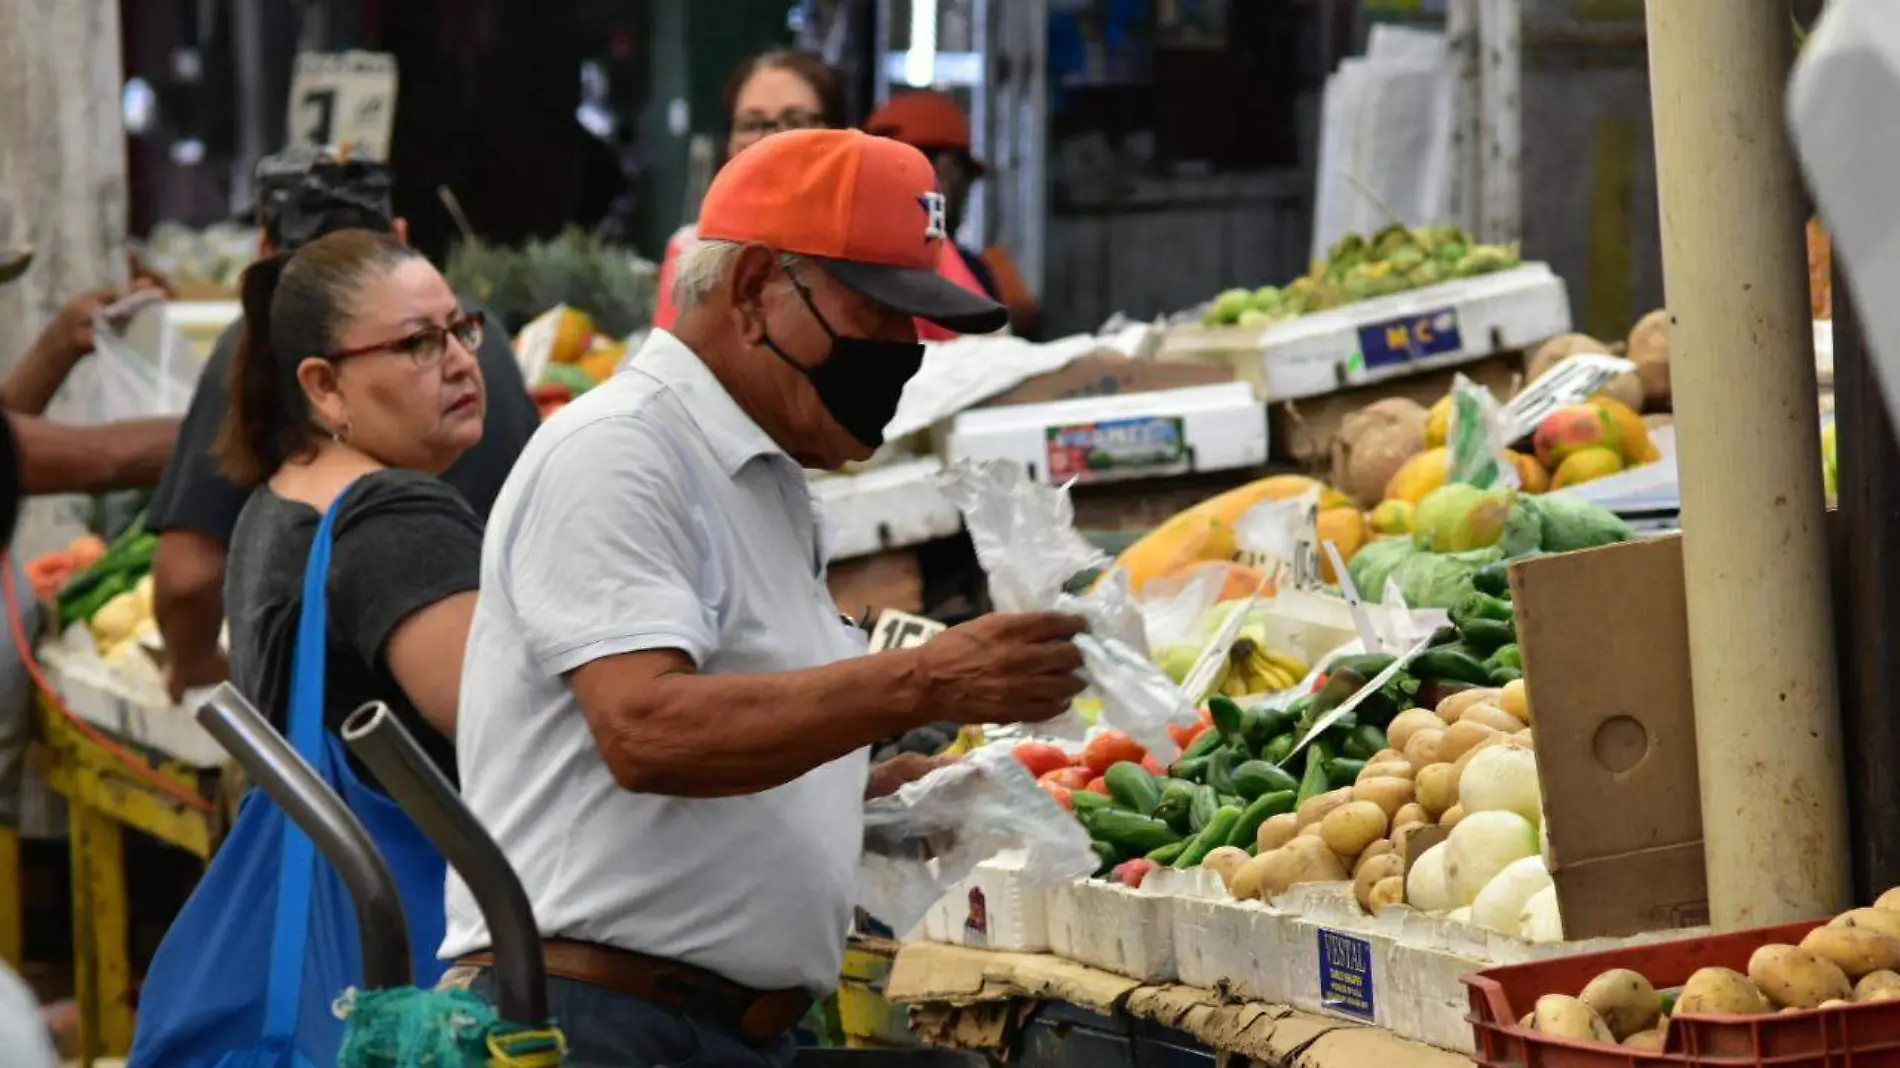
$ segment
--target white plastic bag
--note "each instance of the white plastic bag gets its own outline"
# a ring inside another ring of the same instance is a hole
[[[1124,570],[1111,570],[1080,596],[1063,591],[1078,574],[1104,566],[1109,560],[1076,533],[1067,489],[1031,481],[1021,467],[1006,461],[964,462],[946,470],[945,495],[961,510],[979,560],[988,577],[991,601],[1000,612],[1062,611],[1085,617],[1090,629],[1075,640],[1085,662],[1081,673],[1102,703],[1101,723],[1124,732],[1162,763],[1172,762],[1179,751],[1166,729],[1169,724],[1192,724],[1195,710],[1173,683],[1149,658],[1143,617]],[[1038,728],[1057,737],[1080,737],[1087,725],[1072,710]]]
[[[93,316],[94,354],[81,366],[90,374],[90,402],[85,416],[93,423],[184,414],[195,388],[199,366],[186,341],[167,319],[159,293],[142,289]],[[129,336],[141,335],[143,344],[135,344]]]
[[[964,759],[901,787],[896,793],[865,804],[865,848],[860,867],[858,905],[896,931],[909,932],[950,888],[969,875],[977,864],[1009,849],[1024,852],[1023,876],[1034,885],[1064,883],[1090,875],[1101,863],[1078,821],[1038,785],[1005,744],[993,744],[976,749]]]

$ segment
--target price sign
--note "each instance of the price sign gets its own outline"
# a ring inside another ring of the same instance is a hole
[[[1358,337],[1364,371],[1373,371],[1407,364],[1432,357],[1460,352],[1464,347],[1455,308],[1440,308],[1360,327]]]
[[[394,55],[358,51],[339,53],[300,53],[296,58],[291,84],[287,130],[290,143],[348,150],[352,158],[388,160],[397,92],[397,67]]]
[[[947,629],[945,625],[929,619],[893,610],[882,610],[879,615],[868,645],[871,653],[919,646]]]
[[[1121,478],[1185,473],[1191,466],[1181,417],[1142,417],[1045,428],[1045,458],[1049,482],[1059,485],[1072,481],[1088,482]]]

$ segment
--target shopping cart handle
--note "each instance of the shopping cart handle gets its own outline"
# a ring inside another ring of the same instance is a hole
[[[485,831],[451,786],[385,704],[373,701],[357,709],[344,722],[341,733],[344,740],[465,881],[482,912],[492,938],[497,1008],[504,1020],[517,1025],[540,1026],[547,1022],[546,970],[538,927],[522,883],[493,838]]]
[[[407,926],[393,874],[365,828],[342,800],[249,701],[227,681],[219,686],[199,709],[196,719],[309,838],[336,870],[352,898],[360,928],[365,988],[375,990],[406,987],[413,983]]]

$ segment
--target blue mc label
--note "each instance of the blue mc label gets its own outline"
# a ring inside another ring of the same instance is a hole
[[[1359,327],[1358,337],[1364,368],[1369,371],[1406,364],[1436,356],[1459,352],[1463,348],[1457,313],[1454,308],[1444,308]]]

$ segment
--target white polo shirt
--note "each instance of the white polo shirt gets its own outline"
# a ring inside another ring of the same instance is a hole
[[[480,593],[465,659],[456,743],[462,795],[519,873],[544,936],[593,942],[692,964],[753,988],[828,990],[837,982],[856,886],[869,755],[862,750],[762,794],[718,799],[686,799],[628,792],[617,786],[563,675],[598,658],[663,647],[685,651],[705,674],[789,672],[865,654],[864,635],[841,619],[823,581],[821,527],[801,469],[736,404],[697,356],[669,332],[655,330],[627,369],[552,416],[524,450],[493,508],[484,543]],[[467,886],[450,872],[444,960],[489,947],[491,938]],[[709,705],[703,713],[717,722],[726,710]]]

